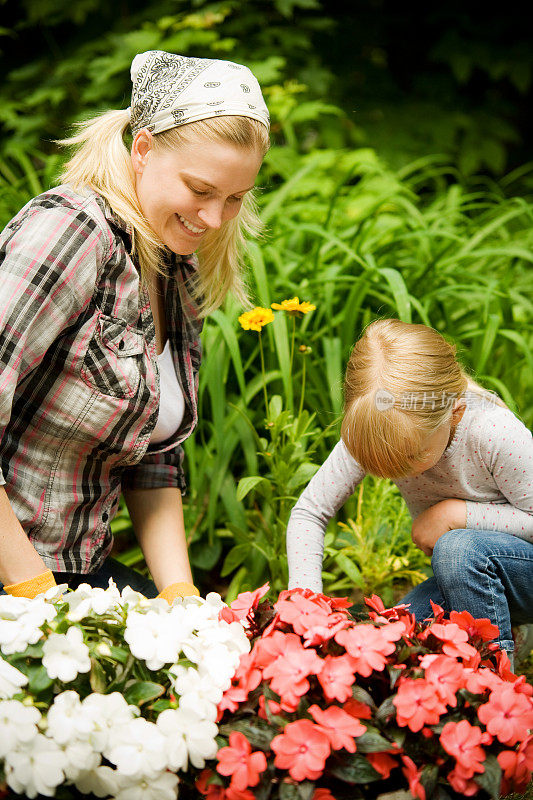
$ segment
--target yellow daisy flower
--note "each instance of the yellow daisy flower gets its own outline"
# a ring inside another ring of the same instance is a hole
[[[291,316],[301,317],[311,311],[316,309],[316,306],[306,301],[300,302],[298,297],[287,300],[283,300],[281,304],[273,303],[270,306],[276,310],[284,310]]]
[[[239,316],[238,320],[241,326],[245,330],[252,330],[260,332],[264,326],[273,321],[274,315],[270,308],[256,307],[250,311],[246,312]]]

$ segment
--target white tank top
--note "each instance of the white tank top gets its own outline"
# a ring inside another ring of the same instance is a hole
[[[164,441],[175,434],[181,424],[184,413],[184,396],[177,377],[168,340],[167,339],[163,352],[157,356],[160,375],[160,402],[157,422],[150,439],[150,443],[159,443]]]

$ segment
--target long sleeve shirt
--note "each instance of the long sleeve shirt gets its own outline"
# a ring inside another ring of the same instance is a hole
[[[149,445],[159,412],[159,381],[154,324],[148,293],[131,258],[127,227],[94,190],[79,192],[63,185],[34,198],[15,216],[0,235],[0,481],[21,524],[46,566],[54,571],[91,572],[98,568],[113,546],[109,522],[117,509],[121,488],[184,487],[182,442],[196,425],[201,320],[189,287],[197,268],[196,258],[168,255],[167,275],[163,281],[168,336],[172,355],[185,400],[185,412],[179,430],[165,442]]]
[[[395,480],[413,519],[426,509],[445,499],[458,498],[466,501],[466,526],[470,529],[505,532],[533,542],[533,441],[531,433],[509,409],[501,407],[485,396],[468,393],[466,408],[449,445],[436,465],[420,474]],[[352,494],[366,473],[350,454],[341,439],[303,492],[292,511],[287,530],[287,547],[289,567],[289,587],[307,587],[315,591],[323,589],[321,577],[324,535],[329,521]]]

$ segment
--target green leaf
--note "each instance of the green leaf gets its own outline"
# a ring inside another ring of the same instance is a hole
[[[53,681],[48,674],[45,667],[41,664],[32,664],[28,666],[26,673],[29,679],[28,688],[31,693],[37,695],[44,690],[48,688],[52,685]]]
[[[437,785],[438,773],[438,766],[435,764],[428,764],[423,768],[420,779],[426,793],[426,798],[430,798],[433,797]]]
[[[500,790],[502,774],[503,773],[495,755],[489,754],[483,763],[484,769],[483,773],[474,777],[475,782],[488,793],[493,800],[497,800],[500,796]]]
[[[239,502],[243,500],[249,492],[262,482],[265,481],[265,478],[258,476],[249,476],[240,479],[237,488],[236,497]]]
[[[363,756],[356,753],[349,758],[345,763],[336,765],[331,768],[331,772],[334,776],[347,783],[355,784],[360,783],[366,783],[381,779],[382,776],[373,768],[368,760]]]
[[[111,656],[114,660],[124,664],[127,662],[129,656],[129,652],[126,648],[119,647],[112,645],[110,645]]]
[[[396,708],[393,703],[393,700],[395,696],[388,697],[379,707],[376,713],[376,719],[382,722],[386,722],[390,716],[396,717]]]
[[[170,700],[164,698],[160,698],[162,699],[157,700],[152,704],[150,705],[150,709],[157,714],[159,714],[163,711],[168,709],[172,707],[172,704]]]
[[[241,544],[233,547],[228,553],[224,561],[221,571],[221,576],[224,577],[234,571],[246,558],[250,553],[250,544]]]
[[[255,717],[250,717],[241,719],[233,720],[229,723],[220,726],[221,733],[228,736],[234,730],[239,731],[245,735],[252,747],[264,750],[269,750],[272,740],[276,734],[276,730],[265,721]]]
[[[305,462],[298,467],[287,484],[288,491],[292,491],[297,489],[301,486],[308,483],[310,479],[314,476],[319,467],[319,465],[309,462]]]
[[[165,688],[159,684],[147,681],[138,681],[130,685],[124,692],[124,696],[128,704],[139,706],[144,704],[161,696],[165,692]]]
[[[398,270],[390,268],[383,268],[378,271],[386,278],[391,290],[395,303],[398,316],[403,322],[411,323],[411,306],[409,293],[404,280],[401,274]]]
[[[335,561],[337,564],[356,586],[362,589],[364,588],[364,581],[360,571],[354,562],[344,554],[342,552],[335,554]]]
[[[389,750],[391,746],[391,742],[383,737],[376,728],[367,725],[367,731],[361,736],[356,739],[357,751],[363,753],[383,752]],[[362,719],[361,723],[366,725],[366,721]]]
[[[91,657],[90,685],[93,692],[100,693],[105,693],[108,681],[107,680],[106,674],[101,664],[95,659]]]
[[[280,800],[300,800],[300,796],[297,784],[288,782],[282,781],[279,786],[279,796]]]

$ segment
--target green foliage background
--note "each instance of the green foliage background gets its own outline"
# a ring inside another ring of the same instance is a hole
[[[347,5],[315,0],[158,0],[105,3],[101,0],[23,0],[11,6],[4,2],[0,35],[4,79],[0,88],[0,223],[5,224],[24,202],[53,183],[61,158],[54,143],[73,121],[129,104],[129,66],[135,54],[154,47],[193,56],[227,58],[249,65],[262,84],[272,117],[272,146],[260,175],[258,198],[266,235],[250,247],[249,280],[252,297],[261,306],[297,295],[316,304],[318,309],[296,326],[296,342],[309,348],[304,408],[317,414],[312,423],[322,434],[311,456],[308,443],[286,429],[281,438],[295,465],[318,464],[336,440],[342,400],[342,372],[351,346],[369,320],[382,315],[430,324],[457,343],[461,359],[477,379],[498,392],[529,426],[533,422],[532,288],[532,168],[529,150],[532,56],[520,24],[504,9],[492,16],[455,2],[429,9],[415,2],[406,7],[373,0]],[[305,482],[291,481],[282,516],[257,487],[243,496],[237,484],[245,476],[266,476],[277,489],[269,455],[257,335],[238,331],[239,308],[231,302],[208,321],[204,336],[205,356],[200,385],[201,424],[186,445],[190,489],[185,506],[195,574],[203,589],[216,588],[230,596],[271,576],[278,582],[285,573],[283,546],[269,531],[284,524],[287,512]],[[325,578],[329,589],[370,591],[376,585],[387,600],[427,571],[427,561],[411,546],[406,511],[393,486],[369,482],[363,497],[351,499],[343,513],[344,529],[331,524],[326,543]],[[299,401],[304,357],[290,361],[291,329],[280,314],[265,331],[267,388],[290,413]],[[124,509],[114,523],[124,561],[140,564]],[[297,474],[308,479],[309,466]]]

